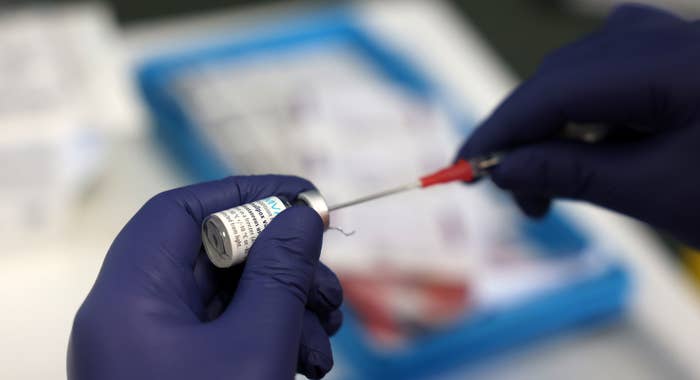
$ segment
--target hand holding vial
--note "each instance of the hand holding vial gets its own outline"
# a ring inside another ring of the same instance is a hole
[[[159,194],[146,203],[127,224],[112,244],[96,282],[76,316],[69,344],[68,379],[185,379],[204,378],[291,379],[296,371],[312,378],[320,378],[331,369],[333,362],[329,339],[339,328],[343,316],[338,309],[342,301],[342,291],[335,275],[319,261],[324,225],[317,212],[308,207],[295,206],[283,211],[262,231],[250,249],[246,264],[220,270],[211,264],[202,249],[201,224],[206,215],[273,195],[295,199],[301,192],[314,190],[309,182],[296,177],[274,176],[229,177],[231,178],[181,188]]]

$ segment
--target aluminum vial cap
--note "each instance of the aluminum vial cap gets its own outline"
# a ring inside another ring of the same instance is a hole
[[[295,204],[303,204],[315,210],[321,218],[324,226],[324,230],[328,230],[330,223],[330,216],[328,204],[324,198],[318,190],[311,190],[300,193],[295,200]]]

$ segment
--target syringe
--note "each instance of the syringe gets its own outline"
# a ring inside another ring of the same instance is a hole
[[[474,182],[485,175],[489,169],[495,166],[500,162],[502,154],[492,154],[487,156],[465,160],[460,160],[448,167],[423,177],[415,181],[396,188],[391,189],[368,195],[345,202],[330,206],[328,211],[333,211],[406,191],[419,188],[424,188],[439,184],[453,182],[453,181]]]
[[[208,256],[215,265],[222,268],[230,267],[244,260],[258,235],[269,222],[287,208],[300,204],[308,206],[318,213],[323,223],[324,229],[339,229],[330,226],[330,212],[413,189],[424,188],[439,184],[457,181],[471,183],[488,174],[489,170],[501,162],[502,152],[480,157],[459,161],[453,165],[396,188],[365,196],[329,207],[320,192],[312,190],[301,193],[294,199],[288,199],[283,196],[272,196],[215,213],[205,219],[202,228],[202,239]],[[608,136],[608,129],[605,125],[591,124],[568,124],[560,137],[594,143]],[[250,226],[263,226],[251,232]]]

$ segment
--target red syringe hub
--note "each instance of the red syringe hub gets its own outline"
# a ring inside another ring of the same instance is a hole
[[[466,160],[460,160],[453,165],[426,176],[420,178],[421,187],[426,187],[434,185],[456,181],[471,182],[475,180],[475,171],[471,163]]]

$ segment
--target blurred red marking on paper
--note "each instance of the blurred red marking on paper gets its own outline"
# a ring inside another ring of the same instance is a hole
[[[469,306],[469,298],[467,281],[453,278],[441,278],[433,274],[421,273],[403,273],[383,269],[367,273],[341,273],[340,277],[347,300],[369,334],[378,345],[387,348],[397,347],[414,337],[446,325],[455,320],[466,312]]]

